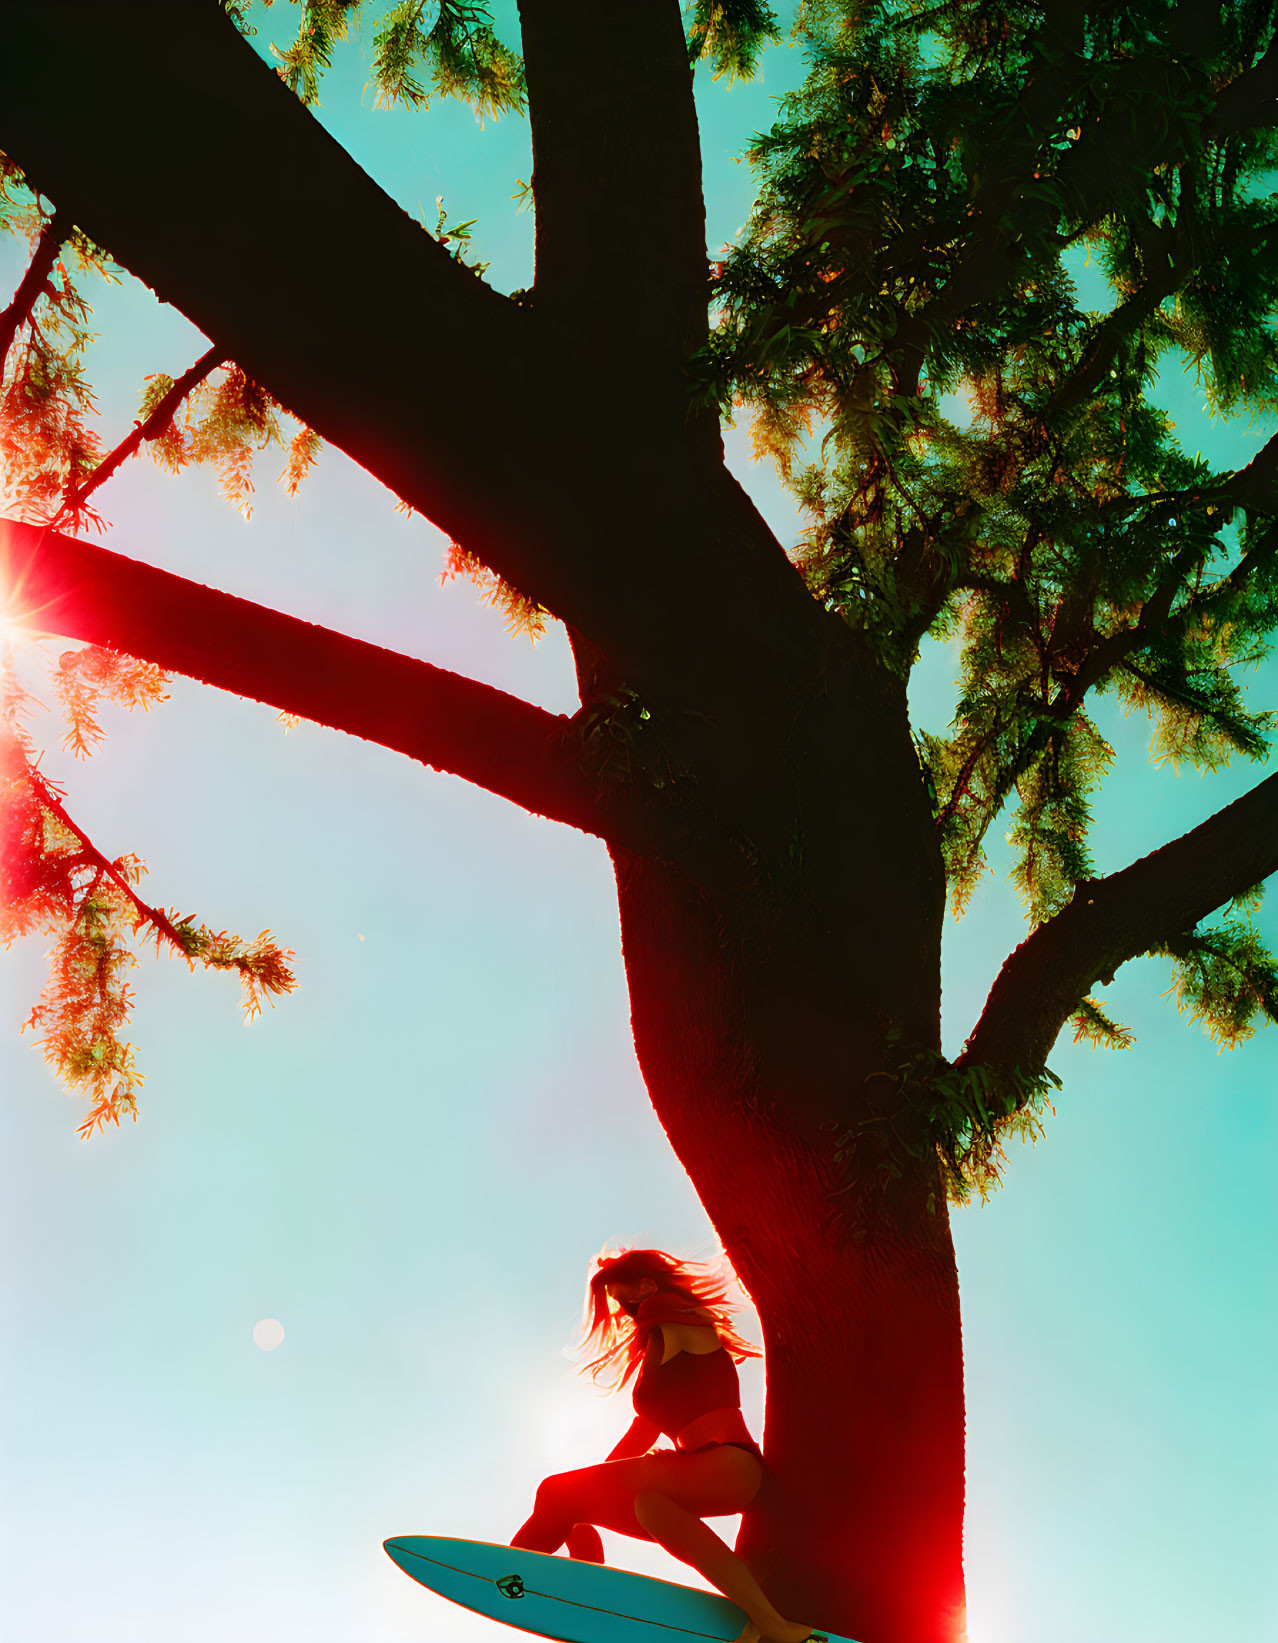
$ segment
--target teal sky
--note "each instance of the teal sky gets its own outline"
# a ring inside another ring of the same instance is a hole
[[[80,1112],[17,1029],[42,986],[39,940],[0,955],[2,1456],[0,1565],[12,1638],[28,1643],[476,1643],[498,1630],[406,1581],[379,1549],[392,1532],[508,1539],[544,1473],[602,1458],[629,1417],[624,1403],[600,1398],[567,1361],[588,1257],[610,1239],[708,1255],[715,1236],[651,1112],[632,1053],[613,888],[602,845],[382,750],[307,724],[285,735],[271,710],[176,679],[169,703],[146,717],[112,713],[106,750],[76,767],[49,719],[46,764],[102,850],[146,858],[148,898],[249,936],[267,925],[298,954],[299,992],[246,1028],[234,982],[143,958],[132,1037],[147,1075],[138,1124],[79,1141]],[[1125,967],[1105,997],[1139,1042],[1123,1055],[1060,1043],[1051,1062],[1066,1083],[1042,1143],[1015,1151],[1003,1191],[954,1217],[965,1312],[969,1451],[968,1578],[972,1643],[1263,1643],[1278,1625],[1271,1566],[1278,1505],[1275,1047],[1272,1031],[1224,1056],[1164,998],[1166,967],[1146,960]],[[444,539],[329,448],[295,501],[270,483],[282,462],[266,456],[251,524],[219,500],[212,474],[130,463],[103,494],[112,549],[496,684],[560,712],[575,707],[568,647],[556,628],[535,648],[511,638],[466,582],[439,585]],[[476,242],[498,289],[531,284],[532,223],[509,198],[531,168],[526,123],[509,119],[480,130],[467,110],[442,103],[423,116],[374,109],[357,45],[338,55],[319,117],[407,209],[477,219]],[[1121,757],[1097,807],[1096,860],[1108,872],[1193,825],[1260,777],[1245,764],[1210,779],[1147,765],[1148,724],[1114,715],[1101,720]],[[129,427],[144,374],[181,371],[203,348],[190,325],[128,278],[90,291],[102,337],[91,363],[110,443]],[[749,209],[750,174],[731,160],[802,67],[785,48],[749,87],[699,81],[711,249],[731,237]],[[945,1047],[957,1049],[1024,922],[998,853],[969,915],[945,937]],[[1188,445],[1227,465],[1244,462],[1266,430],[1207,422],[1192,380],[1167,373],[1163,395]],[[950,718],[954,658],[936,645],[920,665],[914,699],[919,721],[938,728]],[[798,535],[792,505],[734,432],[730,460],[787,543]],[[613,1538],[609,1558],[668,1578],[695,1579],[655,1549]],[[0,243],[0,306],[21,272],[17,247]],[[287,1332],[277,1351],[258,1350],[252,1326],[274,1317]],[[279,6],[258,16],[261,49],[294,15]],[[746,1373],[747,1418],[759,1430],[763,1380]],[[394,334],[371,317],[369,347],[394,348]],[[1273,701],[1273,666],[1253,686]]]

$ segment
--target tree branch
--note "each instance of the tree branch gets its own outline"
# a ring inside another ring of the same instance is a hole
[[[1278,775],[1273,775],[1193,830],[1109,877],[1080,884],[1068,906],[1034,931],[1007,959],[993,985],[980,1020],[956,1065],[988,1067],[1006,1074],[1030,1075],[1041,1069],[1062,1026],[1097,982],[1110,980],[1120,965],[1147,952],[1155,944],[1190,929],[1223,904],[1278,871]]]
[[[1270,438],[1247,465],[1229,473],[1216,484],[1158,492],[1148,492],[1119,496],[1101,505],[1099,515],[1104,520],[1124,517],[1142,508],[1156,504],[1195,505],[1201,504],[1232,503],[1264,513],[1278,513],[1278,434]]]
[[[0,520],[0,589],[9,615],[39,629],[138,655],[158,666],[355,735],[466,779],[533,812],[603,836],[603,819],[590,784],[563,743],[568,722],[487,685],[198,584],[51,530]]]
[[[225,361],[222,352],[216,345],[209,349],[175,381],[150,414],[143,421],[136,421],[131,431],[97,466],[80,485],[69,491],[51,524],[56,526],[66,519],[78,519],[88,497],[110,478],[126,460],[134,454],[143,442],[156,439],[167,430],[182,402],[191,391]]]
[[[63,239],[71,229],[64,213],[55,213],[43,229],[36,243],[33,255],[11,302],[0,314],[0,379],[2,379],[9,351],[18,332],[30,317],[33,307],[43,293],[47,281],[57,260]]]
[[[625,416],[655,412],[674,433],[684,428],[688,394],[682,364],[706,337],[708,274],[698,132],[688,54],[678,0],[648,0],[642,5],[599,4],[599,0],[519,0],[533,144],[537,240],[535,297],[537,319],[554,327],[557,347],[597,380],[601,372],[625,387]],[[713,437],[718,433],[717,416],[704,418]]]
[[[1215,109],[1204,122],[1204,135],[1210,140],[1218,140],[1246,130],[1266,128],[1278,123],[1278,36],[1276,36],[1258,61],[1222,90]]]
[[[1178,269],[1174,253],[1180,246],[1181,237],[1174,233],[1167,237],[1167,242],[1146,247],[1147,260],[1156,260],[1158,264],[1134,293],[1105,316],[1092,331],[1075,366],[1056,387],[1048,400],[1047,412],[1058,413],[1076,407],[1094,392],[1126,338],[1137,328],[1149,320],[1162,302],[1175,291],[1192,270],[1192,265]]]
[[[147,903],[140,897],[125,873],[101,851],[68,811],[63,801],[64,795],[33,766],[28,769],[26,777],[39,801],[80,844],[83,860],[95,870],[97,879],[107,878],[133,909],[138,926],[149,925],[159,953],[161,941],[167,941],[173,951],[190,961],[186,948],[176,927],[164,911]]]
[[[640,700],[664,758],[689,773],[688,798],[620,782],[600,797],[570,758],[546,765],[547,715],[419,664],[373,657],[333,637],[354,703],[333,686],[271,666],[269,613],[260,656],[236,664],[256,685],[224,677],[206,621],[183,635],[185,660],[167,664],[403,749],[646,857],[674,863],[727,907],[751,881],[743,838],[757,863],[786,864],[802,830],[804,871],[905,943],[912,918],[932,942],[940,917],[899,850],[885,872],[880,840],[900,845],[902,820],[933,848],[925,794],[909,738],[903,690],[860,656],[845,624],[813,599],[758,509],[724,465],[717,426],[684,426],[664,385],[638,414],[614,391],[615,378],[564,367],[564,329],[492,292],[395,206],[288,91],[211,1],[166,7],[161,28],[151,7],[24,1],[7,8],[0,66],[0,145],[59,206],[310,428],[351,456],[480,559],[591,642]],[[656,312],[678,312],[691,255],[691,154],[683,153],[676,270]],[[117,621],[107,643],[160,662],[176,635],[152,633],[104,586]],[[594,26],[614,31],[623,12],[641,32],[677,22],[675,0],[623,7],[596,2]],[[464,724],[494,719],[493,734],[450,735],[437,703],[461,697]],[[181,141],[163,136],[164,97],[181,98]],[[668,53],[661,57],[672,102],[689,94]],[[847,748],[846,773],[803,746]],[[858,761],[877,769],[875,803],[866,805]],[[57,97],[29,64],[58,63]],[[419,704],[394,724],[395,696],[379,679]],[[640,96],[645,69],[614,67]],[[648,323],[616,310],[617,327]],[[617,245],[621,258],[649,253]]]

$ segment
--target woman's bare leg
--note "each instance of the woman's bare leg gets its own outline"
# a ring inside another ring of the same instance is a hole
[[[699,1572],[745,1611],[757,1631],[773,1643],[802,1643],[812,1629],[787,1621],[769,1601],[748,1568],[701,1519],[740,1512],[755,1498],[763,1474],[758,1462],[739,1450],[728,1448],[708,1453],[680,1454],[667,1452],[606,1463],[547,1478],[538,1490],[534,1513],[513,1538],[512,1545],[553,1553],[574,1533],[574,1525],[593,1524],[639,1538],[655,1540]],[[742,1634],[743,1643],[750,1643],[750,1628]]]
[[[774,1643],[801,1643],[811,1635],[812,1627],[789,1622],[775,1609],[742,1559],[702,1520],[660,1491],[644,1490],[634,1499],[635,1516],[650,1536],[680,1560],[697,1569],[715,1587],[745,1611],[756,1632]],[[749,1627],[741,1636],[749,1643]]]
[[[512,1538],[511,1546],[552,1554],[581,1531],[596,1525],[645,1540],[652,1538],[634,1517],[633,1502],[636,1491],[652,1480],[645,1469],[647,1457],[609,1462],[547,1477],[537,1489],[533,1513]],[[602,1544],[600,1540],[598,1561],[602,1561]]]

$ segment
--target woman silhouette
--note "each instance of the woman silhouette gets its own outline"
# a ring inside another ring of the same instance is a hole
[[[732,1329],[722,1284],[658,1250],[633,1250],[596,1258],[587,1289],[584,1345],[597,1349],[582,1371],[618,1389],[638,1373],[633,1392],[635,1419],[604,1463],[547,1477],[537,1491],[533,1513],[510,1544],[549,1554],[566,1544],[571,1558],[603,1562],[599,1527],[657,1543],[691,1567],[746,1612],[749,1623],[740,1638],[766,1638],[772,1643],[800,1643],[821,1637],[808,1626],[788,1621],[773,1607],[745,1564],[702,1519],[742,1512],[756,1497],[765,1476],[762,1455],[743,1420],[735,1360],[760,1355]],[[673,1439],[674,1450],[651,1451],[661,1433]]]

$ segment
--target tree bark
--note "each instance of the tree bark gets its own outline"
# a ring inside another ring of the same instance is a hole
[[[765,1488],[744,1517],[738,1548],[783,1614],[870,1643],[958,1643],[964,1634],[962,1555],[964,1432],[961,1338],[957,1275],[944,1201],[927,1210],[937,1184],[926,1173],[890,1185],[869,1159],[835,1160],[836,1138],[878,1065],[868,1024],[834,995],[820,945],[800,954],[781,932],[771,947],[736,941],[693,890],[669,872],[616,852],[615,859],[636,1048],[654,1107],[760,1314],[766,1351]]]
[[[718,413],[712,408],[690,417],[684,364],[706,335],[708,270],[697,119],[678,0],[651,0],[620,7],[611,0],[520,0],[521,29],[529,93],[536,210],[536,315],[553,330],[557,355],[589,378],[592,394],[615,396],[615,413],[643,430],[685,444],[692,426],[711,455],[719,445]]]

